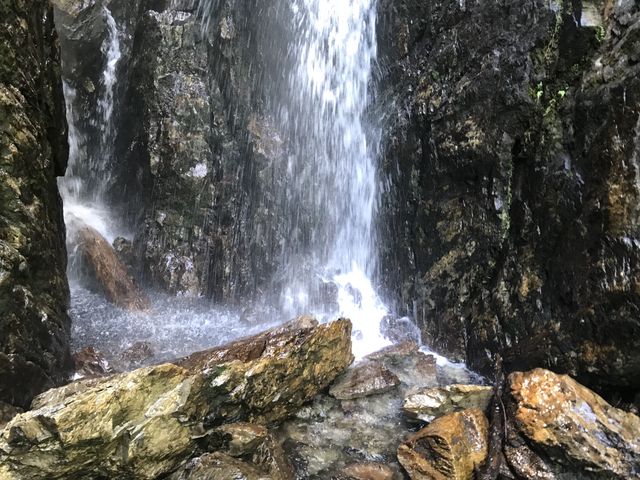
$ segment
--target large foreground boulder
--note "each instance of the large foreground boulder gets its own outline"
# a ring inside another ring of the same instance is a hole
[[[10,422],[0,436],[0,477],[4,480],[36,480],[116,478],[123,479],[153,479],[174,471],[182,462],[214,445],[221,425],[243,421],[269,425],[280,422],[330,384],[351,362],[351,323],[346,319],[315,327],[307,321],[275,330],[240,343],[242,351],[249,344],[252,354],[244,359],[232,354],[235,348],[215,349],[207,354],[196,355],[181,364],[168,364],[150,367],[102,379],[89,380],[48,392],[35,403],[39,408],[18,416]],[[220,351],[226,351],[231,355],[220,361]]]
[[[622,479],[640,478],[640,417],[613,407],[593,392],[569,377],[541,369],[525,373],[514,373],[509,377],[510,399],[509,415],[513,420],[515,428],[535,452],[526,451],[519,447],[523,443],[516,441],[506,447],[507,458],[514,469],[521,472],[525,469],[570,472],[571,478],[583,478]],[[530,464],[532,458],[536,465],[532,468],[522,463]]]

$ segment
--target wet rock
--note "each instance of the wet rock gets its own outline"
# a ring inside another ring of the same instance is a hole
[[[136,263],[136,259],[132,241],[122,237],[117,237],[113,242],[113,248],[120,261],[123,263],[130,272],[134,271]]]
[[[397,318],[392,316],[387,316],[382,319],[380,326],[380,330],[383,335],[390,340],[395,343],[413,342],[417,343],[421,343],[421,333],[419,327],[408,317]]]
[[[18,414],[23,412],[23,410],[19,408],[9,404],[0,401],[0,430],[4,429],[7,423],[8,423]]]
[[[508,371],[525,370],[541,366],[561,370],[600,392],[640,390],[640,327],[638,286],[640,278],[639,218],[640,190],[635,179],[640,143],[636,113],[640,100],[640,64],[636,61],[640,8],[638,2],[547,2],[540,0],[508,0],[504,2],[420,2],[409,0],[380,0],[378,30],[383,74],[380,113],[389,115],[383,169],[390,183],[381,200],[381,270],[384,274],[383,284],[395,289],[397,304],[420,325],[425,342],[450,359],[466,361],[473,369],[489,375],[493,369],[490,353],[501,353]],[[603,25],[587,21],[595,4],[600,14],[604,3],[608,12]]]
[[[407,439],[398,449],[398,459],[408,473],[412,480],[472,480],[475,469],[485,461],[488,451],[488,422],[483,412],[479,410],[472,409],[446,415],[435,420],[429,425]]]
[[[615,478],[624,479],[638,477],[640,470],[640,418],[636,416],[613,407],[596,394],[566,375],[558,375],[542,368],[525,373],[518,372],[511,375],[508,380],[512,402],[511,409],[515,426],[535,451],[550,459],[565,465],[575,472],[589,471],[592,478]],[[511,455],[518,455],[517,449]]]
[[[130,366],[139,366],[154,356],[155,352],[152,346],[149,342],[137,342],[122,353],[122,357],[125,362]]]
[[[70,322],[67,312],[69,296],[66,274],[65,231],[62,214],[62,204],[57,188],[56,177],[64,174],[67,161],[67,127],[59,73],[60,65],[57,39],[53,23],[53,12],[48,1],[38,0],[26,3],[14,0],[0,2],[0,175],[0,401],[26,408],[35,394],[64,382],[72,367],[69,348]]]
[[[206,454],[200,457],[190,460],[187,465],[169,477],[170,480],[276,480],[276,478],[271,476],[267,472],[237,458],[218,452]]]
[[[102,353],[93,347],[86,347],[81,350],[73,354],[73,358],[75,366],[75,378],[88,378],[99,377],[114,373],[108,362]]]
[[[398,343],[384,348],[376,352],[370,354],[365,357],[365,360],[389,360],[402,359],[418,353],[418,343],[411,341],[405,341],[407,342]]]
[[[348,478],[354,480],[393,480],[395,473],[393,469],[388,466],[383,464],[370,462],[371,463],[364,463],[352,464],[345,467],[341,472]]]
[[[241,458],[257,468],[267,472],[273,480],[288,480],[294,477],[293,470],[280,445],[265,426],[248,423],[235,423],[219,427],[212,435],[213,439],[220,444],[208,445],[210,450],[215,449],[236,458]]]
[[[216,426],[244,421],[262,424],[276,424],[289,416],[323,389],[351,363],[351,323],[345,319],[333,323],[305,329],[285,328],[266,333],[266,347],[257,358],[247,361],[235,360],[220,362],[215,356],[208,360],[200,357],[187,368],[173,364],[159,365],[101,379],[89,380],[48,392],[39,399],[38,408],[14,418],[0,435],[0,478],[11,480],[25,478],[55,480],[79,476],[130,479],[152,479],[175,470],[181,462],[198,452],[197,439],[204,439]]]
[[[347,371],[342,377],[338,379],[330,389],[330,394],[335,398],[342,400],[350,400],[378,394],[386,392],[396,387],[400,382],[399,378],[378,362],[365,362]]]
[[[486,411],[493,395],[493,387],[455,384],[446,386],[422,389],[407,396],[403,405],[404,412],[411,418],[426,422],[431,422],[436,418],[449,413],[470,409],[478,409],[482,411]]]
[[[71,242],[75,245],[83,273],[90,285],[102,292],[108,300],[116,305],[129,310],[146,310],[150,308],[150,302],[148,298],[130,275],[126,268],[118,258],[110,244],[94,229],[85,225],[77,225],[77,230]]]

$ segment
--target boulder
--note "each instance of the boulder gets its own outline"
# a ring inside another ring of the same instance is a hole
[[[387,392],[401,383],[398,377],[380,363],[376,362],[364,362],[347,371],[330,389],[330,395],[339,400],[350,400]]]
[[[472,480],[475,469],[485,462],[488,451],[488,422],[483,412],[477,409],[469,409],[461,412],[457,412],[438,418],[429,425],[407,439],[398,449],[398,460],[408,473],[412,480]]]
[[[75,378],[88,378],[104,376],[113,373],[115,373],[102,353],[93,347],[89,346],[84,348],[73,354],[73,357],[75,369]]]
[[[210,360],[196,355],[198,361],[152,366],[124,374],[81,382],[77,385],[51,391],[39,398],[36,409],[15,417],[0,435],[0,476],[3,480],[89,478],[153,479],[176,470],[180,463],[200,452],[198,446],[218,438],[217,426],[244,421],[267,425],[276,424],[292,414],[324,388],[351,363],[351,323],[347,320],[339,320],[330,324],[304,328],[281,328],[259,336],[266,348],[250,360],[219,361],[214,353]]]
[[[341,472],[348,478],[354,480],[393,480],[394,476],[394,470],[388,466],[380,463],[370,462],[365,463],[359,463],[348,465]]]
[[[83,276],[86,276],[91,285],[102,292],[108,300],[116,305],[129,310],[146,310],[150,308],[150,303],[148,297],[138,286],[116,254],[113,248],[98,231],[86,225],[80,225],[71,240],[75,245],[82,266]]]
[[[537,369],[526,373],[518,372],[509,376],[508,381],[510,392],[510,411],[515,427],[533,449],[544,457],[567,466],[575,472],[590,472],[588,478],[619,479],[637,478],[640,474],[640,417],[613,407],[596,394],[566,375],[558,375],[545,369]],[[586,474],[575,474],[575,478],[586,478]],[[511,455],[518,455],[518,451],[512,450]]]
[[[447,386],[421,389],[407,396],[404,402],[403,410],[408,417],[429,423],[438,417],[449,413],[473,408],[486,411],[493,395],[493,388],[485,386],[452,384]]]

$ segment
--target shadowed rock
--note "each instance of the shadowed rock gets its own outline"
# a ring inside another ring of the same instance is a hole
[[[108,301],[128,310],[146,310],[150,308],[150,301],[144,292],[140,289],[116,254],[113,248],[99,232],[86,225],[80,225],[73,239],[82,263],[83,272],[95,288],[103,292]]]
[[[216,435],[216,426],[244,421],[267,425],[276,424],[291,415],[302,405],[331,383],[351,362],[351,323],[346,319],[312,328],[281,328],[262,335],[266,346],[261,354],[248,361],[234,360],[225,363],[198,357],[199,362],[159,365],[101,379],[88,381],[48,392],[38,398],[37,409],[18,416],[10,422],[0,436],[0,477],[4,480],[90,478],[151,479],[173,472],[184,460],[200,453],[199,445]]]

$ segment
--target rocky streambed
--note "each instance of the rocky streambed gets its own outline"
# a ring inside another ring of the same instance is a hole
[[[42,479],[248,479],[326,479],[357,480],[502,478],[506,479],[637,478],[640,474],[640,417],[614,407],[572,379],[543,369],[513,373],[492,387],[462,367],[439,362],[410,342],[394,345],[352,364],[350,320],[342,319],[322,326],[308,316],[263,333],[162,365],[155,365],[120,374],[84,379],[39,395],[26,413],[1,410],[6,425],[0,436],[0,476],[3,480]]]

